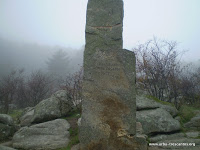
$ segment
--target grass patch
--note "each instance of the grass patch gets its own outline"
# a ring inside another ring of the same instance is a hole
[[[149,95],[146,96],[146,97],[155,101],[164,105],[169,105],[174,107],[174,104],[167,102],[161,100],[153,96]]]
[[[70,140],[67,147],[65,147],[58,150],[71,150],[72,146],[78,144],[79,143],[78,132],[78,128],[70,128],[69,130],[70,136]]]
[[[70,140],[67,147],[59,149],[60,150],[71,150],[72,146],[73,146],[79,143],[78,132],[78,128],[77,121],[79,117],[80,119],[81,115],[80,111],[76,110],[74,111],[73,111],[67,114],[67,116],[66,116],[62,119],[66,119],[70,124],[71,128],[69,130],[70,136],[69,140]]]
[[[70,112],[64,117],[62,118],[68,120],[69,119],[76,118],[80,118],[81,116],[79,111],[75,110],[75,111]]]
[[[71,128],[69,129],[70,135],[70,141],[68,145],[66,150],[70,150],[72,146],[78,144],[79,143],[78,132],[78,127],[76,128]]]
[[[71,136],[70,141],[66,149],[66,150],[70,150],[72,146],[78,144],[79,142],[79,140],[78,135],[72,137]]]
[[[73,136],[71,137],[78,135],[78,128],[70,128],[69,130],[70,136]]]
[[[200,136],[199,136],[194,139],[200,139]]]
[[[24,109],[20,109],[16,110],[13,110],[9,111],[8,115],[10,115],[13,119],[14,121],[18,122],[20,117],[22,116],[23,110]]]
[[[179,111],[179,114],[178,114],[181,118],[181,123],[184,123],[182,124],[189,122],[191,119],[192,118],[196,115],[196,110],[197,110],[199,109],[190,106],[184,105],[182,105]]]

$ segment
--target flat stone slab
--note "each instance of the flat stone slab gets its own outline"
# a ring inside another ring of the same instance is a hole
[[[175,133],[173,134],[163,134],[157,135],[153,137],[151,137],[150,136],[149,141],[154,143],[155,142],[164,141],[162,140],[167,140],[178,139],[186,137],[185,136],[185,134],[183,133]]]
[[[31,127],[25,127],[21,128],[18,132],[16,132],[13,138],[13,147],[17,149],[34,150],[54,150],[65,147],[68,145],[69,139],[69,134],[68,130],[70,127],[69,123],[66,120],[62,119],[57,119],[55,120],[46,122],[30,126]]]
[[[5,146],[0,145],[0,150],[18,150],[16,149]]]
[[[193,143],[196,145],[194,146],[161,146],[161,148],[166,148],[164,149],[169,148],[175,148],[179,149],[183,148],[181,149],[185,148],[189,148],[187,149],[194,147],[200,147],[200,139],[186,138],[181,138],[179,139],[166,140],[160,141],[157,143]]]
[[[187,132],[185,133],[187,137],[192,138],[196,138],[200,136],[200,132],[198,131],[189,131],[191,132]]]

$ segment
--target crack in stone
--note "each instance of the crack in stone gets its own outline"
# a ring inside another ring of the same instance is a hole
[[[123,25],[120,23],[112,26],[92,26],[86,25],[89,27],[97,29],[101,29],[108,28],[109,29],[115,27],[119,27]]]

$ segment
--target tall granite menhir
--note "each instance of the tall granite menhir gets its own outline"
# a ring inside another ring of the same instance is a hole
[[[126,50],[122,50],[122,45],[123,9],[123,4],[122,0],[89,0],[87,10],[86,37],[86,45],[84,55],[84,69],[83,92],[82,117],[79,135],[81,150],[133,150],[137,148],[138,143],[135,137],[136,131],[136,117],[135,84],[135,57],[134,53]]]

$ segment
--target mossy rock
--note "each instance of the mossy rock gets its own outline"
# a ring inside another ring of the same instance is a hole
[[[173,104],[169,102],[163,101],[153,96],[149,95],[146,96],[146,97],[155,101],[161,104],[166,105],[172,106],[175,107],[174,104]]]

